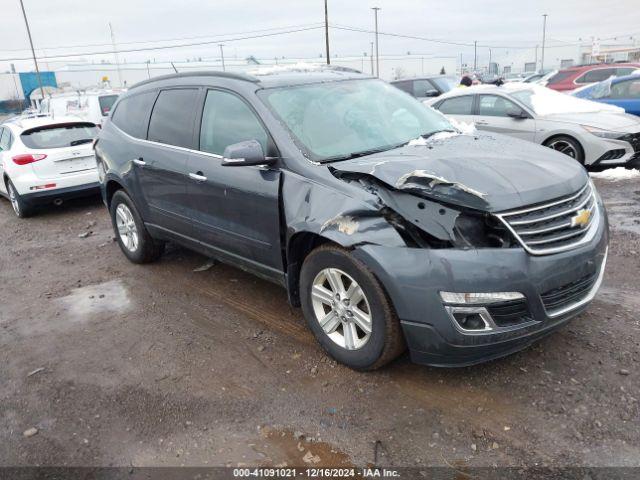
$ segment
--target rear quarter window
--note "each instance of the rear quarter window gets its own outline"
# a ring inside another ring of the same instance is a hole
[[[99,96],[98,98],[101,114],[104,116],[108,116],[112,108],[118,97],[118,95],[105,95],[103,96]]]
[[[28,130],[22,133],[20,137],[23,143],[27,148],[38,149],[46,149],[70,147],[86,143],[90,143],[98,136],[98,129],[94,124],[88,123],[78,123],[72,124],[45,126]]]
[[[147,129],[149,121],[149,116],[155,100],[157,93],[156,91],[150,91],[123,98],[118,102],[115,110],[112,115],[112,121],[116,126],[129,135],[136,138],[145,139],[147,134]]]

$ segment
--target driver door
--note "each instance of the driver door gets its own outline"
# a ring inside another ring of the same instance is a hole
[[[201,107],[202,115],[197,130],[199,139],[196,145],[198,152],[192,152],[187,162],[187,193],[189,213],[193,226],[194,236],[214,254],[233,257],[241,263],[248,261],[251,269],[268,277],[280,275],[283,270],[280,246],[280,217],[279,212],[280,172],[276,166],[222,166],[223,152],[227,146],[247,140],[256,140],[261,144],[266,156],[276,156],[275,147],[263,124],[251,106],[241,96],[226,90],[210,89],[205,92]]]
[[[500,95],[491,95],[485,94],[479,96],[477,107],[477,112],[474,118],[476,126],[479,130],[503,134],[529,141],[534,141],[535,135],[535,120],[519,106],[510,100]],[[518,116],[522,113],[522,117]]]

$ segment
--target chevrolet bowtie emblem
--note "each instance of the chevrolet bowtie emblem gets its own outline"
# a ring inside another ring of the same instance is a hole
[[[587,226],[589,222],[591,215],[591,211],[587,209],[583,209],[578,211],[576,215],[571,218],[571,227],[579,227],[583,228]]]

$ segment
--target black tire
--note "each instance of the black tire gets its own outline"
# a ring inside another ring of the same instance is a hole
[[[25,202],[23,198],[17,191],[10,179],[7,179],[6,182],[7,193],[12,206],[13,210],[17,217],[22,218],[27,218],[33,214],[33,207]]]
[[[582,165],[584,165],[585,157],[584,151],[580,143],[572,137],[564,135],[559,135],[549,139],[544,142],[544,146],[554,149],[560,153],[564,153],[578,161]],[[557,148],[553,148],[556,144],[561,146],[564,142],[571,146],[575,154],[569,154],[564,152]]]
[[[336,360],[356,370],[373,370],[381,367],[399,356],[406,348],[401,326],[393,307],[381,284],[368,268],[345,249],[332,245],[323,245],[310,253],[304,261],[300,276],[300,294],[303,312],[310,328],[325,351]],[[313,308],[311,292],[314,280],[319,273],[326,268],[335,268],[341,270],[352,278],[362,289],[369,304],[372,328],[368,341],[358,349],[349,350],[339,345],[330,338],[321,327]]]
[[[128,195],[123,190],[119,190],[113,195],[110,206],[110,212],[115,235],[122,251],[131,262],[140,264],[153,262],[159,258],[164,250],[165,243],[154,239],[149,234],[134,204]],[[116,212],[121,204],[125,206],[130,212],[137,231],[137,244],[134,249],[128,248],[124,243],[123,238],[118,229]]]

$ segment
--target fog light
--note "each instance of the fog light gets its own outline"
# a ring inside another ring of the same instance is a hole
[[[486,308],[482,307],[447,306],[445,308],[451,317],[456,328],[463,333],[472,334],[483,333],[493,331],[496,327],[491,317]]]
[[[519,292],[500,292],[478,293],[469,293],[447,292],[441,291],[440,295],[444,303],[448,304],[463,305],[471,305],[486,304],[523,299],[525,298],[523,294]]]

